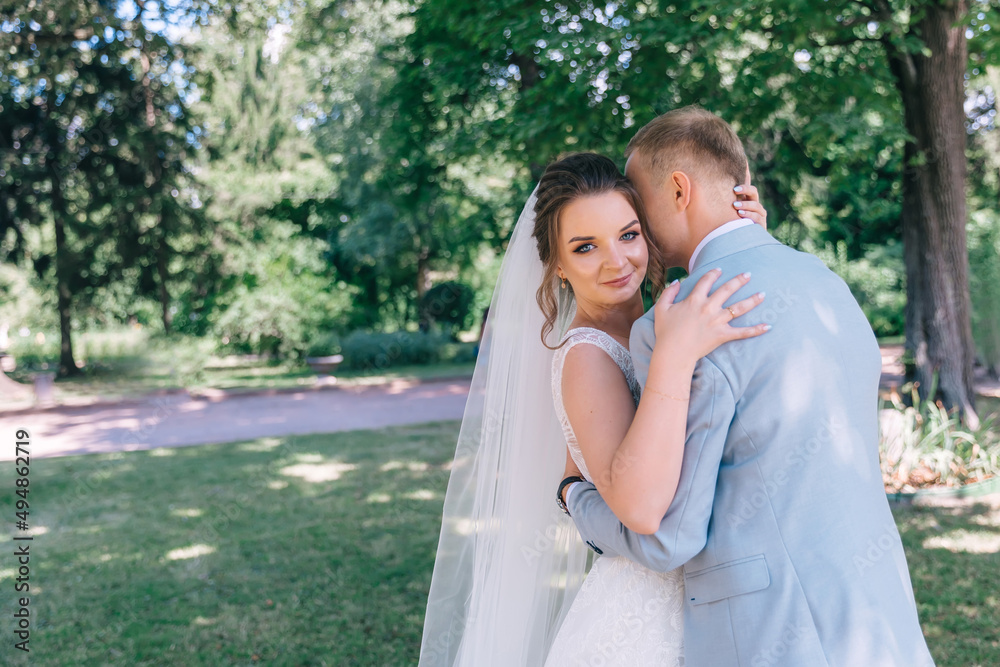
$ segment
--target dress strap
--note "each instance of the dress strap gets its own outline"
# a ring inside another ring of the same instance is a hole
[[[565,344],[557,350],[558,361],[556,365],[560,383],[562,363],[570,349],[578,344],[585,343],[594,345],[605,351],[619,367],[625,376],[634,397],[638,398],[640,391],[636,378],[630,353],[626,347],[605,331],[590,327],[577,327],[567,331],[563,338]]]

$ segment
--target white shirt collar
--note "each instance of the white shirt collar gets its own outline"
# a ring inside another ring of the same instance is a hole
[[[755,223],[751,220],[744,218],[730,221],[718,227],[705,236],[696,247],[689,261],[688,268],[688,274],[692,273],[698,257],[701,252],[710,241],[718,237],[735,230]]]

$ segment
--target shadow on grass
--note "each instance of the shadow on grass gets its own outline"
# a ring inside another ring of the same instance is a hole
[[[370,431],[257,440],[215,445],[35,460],[30,470],[30,521],[36,533],[31,546],[31,665],[414,665],[417,660],[424,610],[439,530],[441,509],[459,424],[452,422]],[[896,508],[925,630],[939,666],[997,665],[1000,610],[996,585],[998,522],[996,508],[974,505],[960,508]],[[29,664],[7,638],[0,646],[0,664]],[[0,587],[9,590],[16,575],[10,557],[0,560]],[[0,466],[0,488],[13,489],[13,465]],[[13,494],[0,495],[0,515],[13,516]],[[14,608],[9,596],[2,596],[0,614],[10,620]],[[3,535],[0,551],[13,553],[9,534]]]
[[[445,466],[453,455],[457,424],[444,424],[316,436],[273,438],[221,445],[36,460],[30,471],[31,524],[35,530],[31,564],[31,665],[252,665],[399,665],[415,663],[447,476]],[[0,645],[0,664],[28,664],[7,640]],[[8,558],[0,562],[0,587],[12,587],[15,574]],[[0,513],[13,516],[13,501],[7,493],[0,501]],[[0,483],[12,489],[13,466],[3,466]],[[14,606],[5,595],[0,613],[10,619]],[[9,535],[0,549],[13,551]]]
[[[893,509],[905,547],[920,618],[931,651],[939,667],[1000,665],[1000,586],[996,575],[1000,570],[1000,497],[982,501],[958,501],[942,506],[898,506]]]

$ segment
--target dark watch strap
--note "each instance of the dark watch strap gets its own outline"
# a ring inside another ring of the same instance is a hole
[[[585,479],[579,476],[570,476],[563,479],[560,484],[557,491],[557,503],[561,510],[568,515],[570,515],[568,508],[564,502],[562,496],[563,489],[568,485],[573,483],[586,481]]]

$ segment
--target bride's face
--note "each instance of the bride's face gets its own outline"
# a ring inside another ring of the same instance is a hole
[[[648,263],[648,249],[635,211],[624,196],[617,192],[610,192],[599,195],[581,197],[566,205],[560,214],[558,275],[571,283],[577,302],[588,302],[597,306],[612,306],[627,302],[637,293],[645,276]]]

